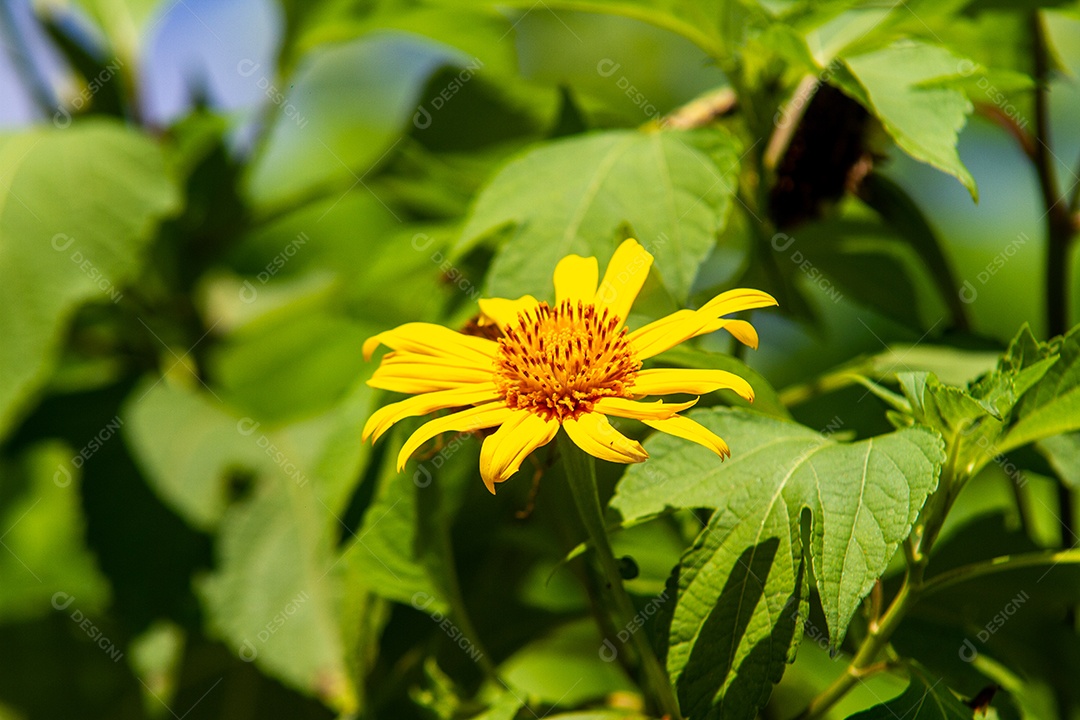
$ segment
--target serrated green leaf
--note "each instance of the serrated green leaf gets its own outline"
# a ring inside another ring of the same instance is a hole
[[[64,130],[40,129],[0,136],[0,177],[4,178],[4,191],[0,196],[0,338],[0,437],[27,407],[55,365],[66,324],[77,306],[90,301],[121,302],[121,288],[141,268],[143,252],[155,223],[176,207],[177,196],[158,146],[136,132],[113,123],[87,122]]]
[[[940,680],[934,680],[928,677],[922,672],[913,669],[909,686],[900,696],[862,712],[850,716],[848,720],[894,720],[899,717],[908,720],[972,720],[973,711],[958,700]]]
[[[977,201],[978,195],[974,180],[957,153],[958,134],[974,107],[961,91],[945,88],[924,88],[918,86],[927,80],[957,74],[963,60],[941,47],[919,42],[906,42],[864,54],[843,58],[860,87],[855,87],[845,73],[835,73],[836,80],[848,92],[858,99],[866,101],[870,109],[901,148],[911,156],[957,178]]]
[[[514,232],[497,253],[485,285],[487,295],[515,298],[527,293],[546,298],[552,295],[551,276],[557,261],[569,253],[599,257],[602,266],[612,254],[622,229],[628,229],[654,256],[660,279],[681,303],[686,299],[699,267],[715,245],[716,237],[726,224],[739,163],[734,140],[725,134],[715,136],[708,156],[690,143],[689,135],[676,132],[611,131],[554,142],[531,151],[508,164],[481,193],[463,229],[456,253],[463,253],[501,228],[512,227]]]
[[[791,518],[779,493],[760,502],[769,491],[760,480],[742,488],[712,519],[676,569],[676,597],[668,631],[666,664],[682,710],[689,717],[717,720],[721,718],[753,718],[767,700],[773,684],[780,680],[786,664],[793,660],[807,614],[804,564],[792,542],[798,539],[798,518]]]
[[[397,443],[388,443],[373,500],[355,537],[344,551],[342,558],[350,573],[360,578],[381,597],[415,607],[425,612],[447,614],[450,605],[442,587],[433,576],[430,549],[418,546],[418,493],[431,482],[428,468],[422,463],[414,470],[399,473],[396,469]]]
[[[915,427],[854,443],[840,443],[799,424],[741,411],[716,408],[690,415],[728,442],[733,456],[723,463],[707,450],[668,436],[654,436],[646,444],[652,458],[645,464],[630,467],[610,504],[626,520],[651,516],[670,508],[724,508],[748,491],[762,508],[780,503],[794,528],[805,507],[812,512],[811,558],[833,645],[840,643],[855,608],[883,572],[901,542],[908,534],[927,496],[936,486],[944,454],[941,437],[927,428]],[[794,549],[801,547],[797,535],[790,540]]]
[[[1057,347],[1059,358],[1021,398],[1016,410],[1018,419],[1003,440],[1002,451],[1022,446],[1039,439],[1080,429],[1080,328],[1075,328],[1062,339]]]

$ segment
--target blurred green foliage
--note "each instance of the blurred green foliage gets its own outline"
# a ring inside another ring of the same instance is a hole
[[[1080,66],[1080,7],[1075,2],[714,0],[379,2],[283,0],[275,67],[244,58],[225,72],[260,97],[256,112],[228,111],[191,78],[194,103],[162,128],[144,117],[149,43],[169,13],[201,13],[184,1],[40,2],[36,20],[62,78],[14,62],[42,120],[0,137],[0,718],[552,718],[590,720],[657,717],[621,634],[649,633],[687,718],[965,718],[1080,718],[1075,502],[1080,466],[1080,331],[1067,332],[1080,302],[1072,266],[1078,206],[1073,78]],[[589,599],[597,588],[577,555],[587,551],[556,452],[545,448],[492,498],[479,482],[477,439],[447,435],[399,474],[393,463],[412,420],[375,446],[359,441],[364,422],[387,395],[369,388],[361,346],[374,333],[418,319],[464,328],[483,296],[550,298],[554,263],[570,252],[606,260],[624,237],[637,237],[657,260],[630,319],[631,328],[739,285],[774,293],[781,309],[755,315],[763,350],[745,356],[718,333],[659,357],[658,364],[737,371],[756,388],[754,407],[729,392],[703,398],[693,416],[731,443],[728,462],[674,437],[647,437],[648,463],[598,468],[615,551],[623,557],[640,624],[619,629]],[[21,37],[10,9],[0,15],[7,40]]]

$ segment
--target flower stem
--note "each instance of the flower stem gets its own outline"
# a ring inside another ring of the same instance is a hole
[[[608,539],[598,492],[593,459],[560,433],[559,440],[566,475],[574,501],[592,546],[592,551],[589,556],[600,578],[600,597],[595,599],[599,606],[606,609],[616,627],[630,630],[631,646],[638,656],[637,661],[644,680],[644,689],[647,697],[657,710],[671,720],[682,720],[678,703],[667,675],[643,632],[634,632],[635,609],[623,585],[618,565]]]

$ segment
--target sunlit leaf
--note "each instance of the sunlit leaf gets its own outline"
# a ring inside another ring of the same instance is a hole
[[[1023,397],[1017,409],[1018,419],[1003,442],[1005,448],[1015,448],[1040,438],[1080,429],[1080,328],[1076,328],[1064,337],[1057,348],[1059,358]]]
[[[802,425],[746,412],[719,408],[690,414],[729,443],[733,457],[723,462],[708,450],[662,434],[648,441],[649,462],[630,468],[610,504],[626,520],[651,516],[672,508],[720,508],[713,523],[726,522],[734,527],[745,521],[758,528],[768,525],[772,530],[757,537],[754,547],[774,537],[771,553],[782,559],[785,546],[798,556],[801,544],[797,526],[805,508],[812,514],[810,556],[833,644],[839,643],[858,604],[885,569],[901,541],[907,536],[926,498],[935,487],[944,457],[940,436],[919,426],[854,443],[841,443]],[[724,552],[736,552],[750,545],[726,544]],[[786,516],[791,538],[779,533]]]
[[[936,78],[958,74],[964,66],[962,60],[943,48],[923,43],[909,42],[844,59],[852,74],[850,78],[844,73],[836,73],[835,79],[847,92],[866,104],[901,148],[911,156],[959,179],[976,200],[977,196],[975,181],[960,159],[956,147],[959,134],[974,106],[961,91],[941,87],[931,88],[921,87],[920,83]]]
[[[498,251],[484,289],[488,295],[515,298],[527,293],[542,297],[551,296],[551,274],[558,260],[569,253],[599,257],[602,268],[620,239],[620,230],[626,228],[655,256],[656,267],[665,286],[679,299],[686,298],[701,263],[709,253],[726,222],[739,166],[734,141],[721,134],[707,155],[691,143],[690,135],[673,132],[612,131],[554,142],[523,155],[506,166],[481,193],[463,229],[457,253],[461,254],[500,229],[513,227],[512,235]]]
[[[0,175],[4,180],[4,192],[0,196],[0,338],[0,435],[32,399],[56,363],[61,337],[74,310],[84,302],[123,302],[124,286],[141,267],[144,250],[156,223],[177,206],[176,190],[168,178],[160,149],[140,134],[111,123],[85,123],[65,130],[41,129],[0,136]]]

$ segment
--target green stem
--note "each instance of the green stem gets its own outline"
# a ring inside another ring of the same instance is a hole
[[[1080,550],[1071,549],[1062,551],[1037,552],[1003,556],[959,567],[935,576],[924,583],[921,590],[923,596],[940,591],[953,585],[990,574],[1046,565],[1067,564],[1080,564]]]
[[[1060,195],[1058,182],[1050,148],[1048,86],[1050,78],[1050,68],[1047,38],[1040,11],[1035,10],[1029,15],[1033,50],[1035,89],[1035,118],[1033,158],[1045,209],[1047,240],[1046,266],[1046,312],[1048,337],[1062,335],[1068,330],[1069,299],[1070,249],[1076,230],[1066,198]],[[1075,533],[1074,500],[1072,491],[1064,482],[1058,488],[1060,521],[1063,546],[1071,545]]]
[[[441,542],[437,543],[439,555],[445,571],[445,590],[453,619],[458,625],[462,633],[479,652],[478,664],[488,678],[496,677],[495,667],[468,613],[462,592],[453,551],[450,529],[445,521],[440,523]]]
[[[559,440],[566,475],[574,500],[592,546],[590,557],[606,586],[595,601],[609,612],[616,627],[634,630],[635,611],[632,602],[623,585],[618,565],[609,542],[599,498],[593,459],[560,433]],[[632,644],[637,653],[647,695],[657,710],[672,720],[681,720],[681,715],[677,700],[665,670],[657,658],[644,632],[631,632]]]
[[[913,601],[915,590],[906,576],[900,590],[888,609],[877,624],[872,626],[853,659],[843,674],[834,680],[824,691],[814,698],[803,712],[798,716],[798,720],[810,720],[821,716],[850,691],[860,679],[874,671],[876,658],[888,643],[891,636],[900,623]]]

